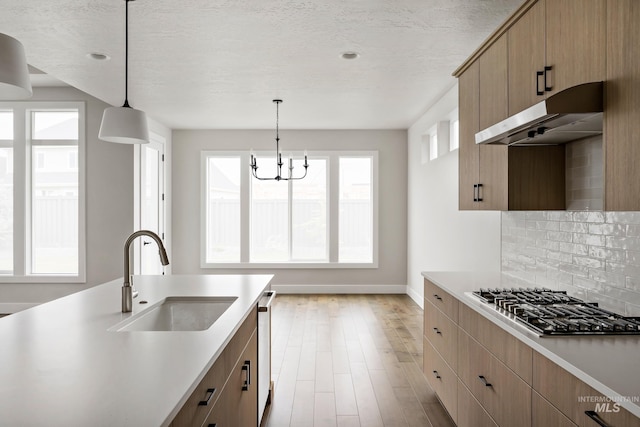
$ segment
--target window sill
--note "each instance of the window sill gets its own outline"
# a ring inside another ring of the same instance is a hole
[[[200,268],[207,269],[369,269],[378,268],[378,262],[360,263],[334,262],[285,262],[259,263],[202,263]]]
[[[53,276],[47,275],[36,275],[22,276],[0,275],[0,283],[62,283],[86,283],[86,278],[79,276],[73,276],[57,275]]]

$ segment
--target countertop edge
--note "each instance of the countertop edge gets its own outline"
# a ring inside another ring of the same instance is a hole
[[[550,360],[569,372],[585,383],[604,395],[614,399],[619,399],[616,403],[634,415],[640,418],[640,405],[627,398],[631,396],[625,396],[609,387],[582,370],[578,368],[569,361],[533,340],[525,333],[517,328],[506,319],[502,319],[489,315],[487,308],[482,306],[481,302],[474,303],[469,297],[458,291],[453,290],[443,279],[437,276],[448,272],[428,272],[426,271],[421,273],[423,277],[431,281],[483,317],[510,334]],[[554,337],[545,339],[558,339]],[[537,286],[532,283],[532,287]]]

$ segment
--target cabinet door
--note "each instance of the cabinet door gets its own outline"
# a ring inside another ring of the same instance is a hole
[[[508,86],[507,75],[507,38],[506,33],[493,43],[482,55],[478,60],[479,66],[479,123],[480,129],[484,129],[505,119],[508,115],[507,102],[508,102],[507,91]]]
[[[547,96],[577,84],[605,80],[606,74],[605,64],[606,50],[606,0],[553,0],[546,2],[546,65],[551,66],[552,70],[547,73],[548,83],[551,88]]]
[[[640,181],[637,177],[638,172],[637,163],[640,156],[640,145],[637,141],[637,137],[640,132],[639,114],[640,108],[640,33],[637,28],[640,24],[640,3],[636,0],[610,0],[608,4],[607,43],[607,75],[604,123],[605,191],[605,211],[640,211]]]
[[[459,210],[472,210],[477,208],[477,204],[474,200],[475,192],[474,185],[478,185],[479,173],[479,149],[475,142],[475,135],[479,130],[479,67],[477,62],[469,67],[459,78],[459,194]]]
[[[545,63],[545,0],[538,0],[508,31],[508,91],[509,101],[508,105],[509,115],[515,114],[543,100],[545,96],[542,78],[537,76],[536,72],[543,72]]]
[[[257,395],[258,386],[257,357],[257,333],[255,330],[245,349],[234,368],[224,389],[225,397],[227,405],[229,425],[241,427],[256,427],[257,423],[258,398]]]
[[[507,35],[505,34],[496,41],[479,59],[479,130],[483,129],[504,120],[508,115],[507,104],[508,100],[507,93],[508,84],[507,77]],[[478,190],[481,200],[475,209],[490,210],[508,210],[508,167],[507,146],[483,145],[479,147],[479,183],[483,186]]]
[[[478,204],[478,209],[485,210],[508,210],[508,191],[509,187],[508,174],[508,147],[501,145],[481,145],[479,148],[479,181],[482,186],[479,191],[481,201]]]

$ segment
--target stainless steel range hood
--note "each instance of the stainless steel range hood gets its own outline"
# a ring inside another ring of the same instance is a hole
[[[476,144],[524,145],[556,145],[596,135],[602,134],[603,90],[603,82],[593,82],[579,85],[566,89],[527,109],[479,132],[475,136]]]

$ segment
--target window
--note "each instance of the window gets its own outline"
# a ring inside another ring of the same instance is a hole
[[[460,120],[456,119],[450,122],[450,149],[449,151],[453,151],[459,148],[459,121]]]
[[[75,102],[0,104],[0,281],[84,281],[84,226],[84,104]]]
[[[203,211],[202,225],[204,230],[202,249],[202,267],[253,267],[281,265],[285,267],[330,266],[370,267],[377,262],[376,188],[377,152],[312,152],[308,154],[309,170],[305,179],[287,181],[257,180],[251,176],[248,152],[222,152],[210,151],[202,153]],[[271,177],[276,175],[276,162],[273,153],[255,153],[259,177]],[[294,176],[299,176],[304,171],[302,153],[290,153],[289,157],[294,167]],[[288,173],[289,159],[284,159],[283,174]],[[331,182],[335,182],[335,195],[330,192]],[[333,245],[330,236],[335,236]]]

